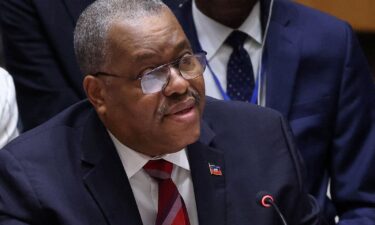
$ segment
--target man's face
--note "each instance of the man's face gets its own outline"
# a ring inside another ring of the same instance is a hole
[[[103,72],[120,75],[122,78],[100,76],[96,78],[101,80],[103,87],[100,91],[103,98],[102,104],[96,108],[105,125],[122,143],[139,152],[152,156],[164,154],[178,151],[197,140],[200,133],[200,119],[204,104],[204,83],[202,75],[190,80],[186,80],[179,75],[178,69],[171,67],[171,77],[164,89],[160,92],[149,94],[143,94],[140,82],[137,77],[141,74],[159,66],[173,61],[187,55],[191,55],[192,51],[185,35],[177,21],[169,10],[163,9],[161,14],[128,21],[116,22],[111,28],[109,33],[110,53],[110,61],[104,68]]]

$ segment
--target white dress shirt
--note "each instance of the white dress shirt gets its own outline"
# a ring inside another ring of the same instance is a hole
[[[203,50],[207,52],[207,59],[209,64],[219,81],[224,91],[226,91],[227,86],[226,71],[230,55],[233,51],[232,48],[224,43],[227,38],[233,30],[233,29],[217,22],[204,14],[196,7],[195,1],[193,1],[193,8],[192,6],[193,17],[199,41]],[[244,47],[249,54],[252,63],[254,75],[254,80],[257,80],[262,48],[262,35],[260,11],[260,3],[257,2],[248,17],[238,29],[239,30],[245,33],[249,36],[245,42]],[[213,78],[211,71],[207,68],[204,73],[206,95],[223,100],[223,97]]]
[[[130,183],[142,221],[143,225],[154,225],[155,223],[158,209],[158,183],[143,170],[143,167],[149,160],[162,158],[167,161],[171,162],[174,166],[172,172],[171,177],[184,201],[186,206],[190,222],[191,225],[198,225],[198,220],[196,204],[193,186],[187,154],[185,149],[178,152],[157,157],[152,158],[141,153],[135,151],[124,145],[115,137],[109,132],[111,138],[119,155],[124,168]]]
[[[17,136],[18,136],[18,131],[17,127],[18,119],[18,111],[17,107],[15,89],[12,77],[4,69],[0,68],[0,149],[11,140]]]

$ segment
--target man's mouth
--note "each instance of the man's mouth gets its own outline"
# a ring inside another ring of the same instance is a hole
[[[182,115],[187,113],[191,111],[196,105],[196,101],[194,97],[188,97],[187,99],[181,102],[175,104],[170,107],[165,114],[165,116],[174,115]]]
[[[169,102],[166,102],[159,107],[158,112],[160,116],[161,120],[170,119],[181,122],[191,122],[200,116],[198,108],[200,104],[200,96],[196,90],[190,89],[186,95],[176,96],[167,100]]]
[[[176,115],[183,114],[189,112],[192,108],[193,110],[193,107],[189,107],[189,108],[183,110],[176,113],[175,112]]]

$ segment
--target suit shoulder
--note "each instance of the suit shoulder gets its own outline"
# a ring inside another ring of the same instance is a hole
[[[86,119],[90,113],[89,113],[92,109],[88,101],[83,101],[73,105],[57,115],[48,121],[35,128],[28,131],[22,134],[6,145],[4,148],[5,149],[15,155],[22,154],[27,151],[33,154],[39,154],[37,153],[43,154],[47,153],[48,149],[58,149],[58,145],[65,145],[68,140],[73,138],[77,138],[75,135],[78,130],[83,126],[86,121]]]
[[[344,31],[349,26],[348,23],[336,17],[329,14],[293,1],[280,0],[282,1],[277,1],[276,7],[278,7],[277,13],[281,14],[282,10],[289,11],[293,16],[293,23],[298,24],[299,27],[305,29],[316,29],[322,32],[328,32],[334,35],[338,31]]]
[[[292,1],[282,0],[275,1],[273,20],[286,22],[286,29],[284,30],[291,33],[295,40],[300,40],[299,44],[301,55],[309,57],[305,59],[317,59],[321,58],[330,62],[324,61],[324,63],[333,65],[344,62],[345,58],[348,53],[348,47],[355,36],[350,25],[346,22],[326,13]]]
[[[227,120],[231,120],[232,122],[237,121],[253,121],[257,124],[259,120],[270,120],[272,121],[277,120],[279,121],[282,116],[280,113],[275,110],[248,103],[241,102],[237,101],[228,101],[218,100],[210,97],[206,97],[206,106],[204,114],[204,119],[210,121]]]

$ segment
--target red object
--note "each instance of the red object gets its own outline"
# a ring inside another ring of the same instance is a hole
[[[218,176],[222,176],[222,172],[220,166],[214,165],[209,163],[210,174],[213,175]]]
[[[261,200],[262,207],[263,206],[267,208],[270,208],[272,206],[269,202],[269,201],[273,202],[274,200],[272,196],[270,195],[264,195]]]
[[[171,179],[171,173],[173,168],[173,164],[162,159],[157,160],[151,160],[143,167],[146,172],[152,177],[158,181],[159,188],[159,192],[158,211],[156,220],[155,225],[190,225],[188,215],[185,204],[174,183]]]

